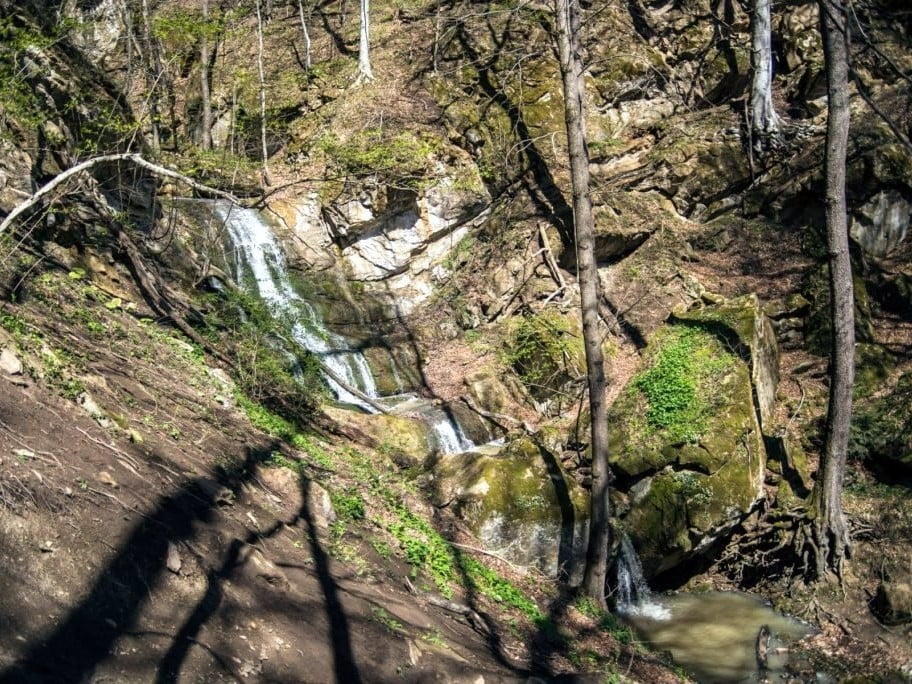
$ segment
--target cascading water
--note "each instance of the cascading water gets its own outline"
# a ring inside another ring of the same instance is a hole
[[[341,377],[348,384],[359,389],[368,397],[375,397],[377,393],[373,378],[363,354],[352,348],[346,339],[326,329],[316,311],[310,304],[298,296],[290,282],[283,252],[276,241],[270,227],[255,210],[236,207],[226,202],[214,202],[214,212],[224,223],[234,246],[236,277],[240,286],[254,289],[275,315],[292,321],[291,334],[296,342],[321,358],[324,364]],[[341,401],[356,405],[366,410],[372,410],[367,403],[328,377],[327,381],[336,397]]]
[[[666,619],[671,616],[669,610],[654,600],[650,589],[645,579],[639,558],[627,534],[623,533],[621,539],[619,557],[617,563],[617,598],[616,603],[618,611],[625,614],[633,614],[646,616],[658,620]]]
[[[316,308],[296,294],[289,277],[284,255],[269,225],[256,210],[237,207],[225,202],[213,202],[213,212],[225,225],[234,248],[235,277],[240,286],[253,291],[268,305],[275,316],[291,321],[291,336],[300,345],[320,358],[326,367],[369,398],[384,401],[378,394],[373,376],[364,355],[345,338],[328,330]],[[407,402],[412,412],[420,415],[433,430],[439,449],[445,453],[467,452],[475,447],[451,416],[428,402],[412,395],[394,399],[399,409]],[[326,381],[339,401],[355,405],[371,413],[377,412],[375,408],[327,375]]]

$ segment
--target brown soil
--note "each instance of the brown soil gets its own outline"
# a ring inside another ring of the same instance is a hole
[[[0,377],[0,547],[5,559],[0,569],[0,682],[124,682],[523,681],[529,674],[580,670],[567,658],[570,641],[542,636],[526,619],[510,614],[469,590],[458,591],[452,602],[473,607],[472,617],[433,605],[433,592],[416,579],[417,594],[397,550],[381,558],[370,542],[383,532],[367,521],[338,532],[306,494],[314,485],[268,463],[275,451],[294,461],[308,456],[254,429],[232,402],[232,393],[187,343],[161,326],[126,310],[137,298],[126,275],[113,266],[99,282],[123,296],[123,308],[102,306],[110,299],[93,286],[58,271],[27,284],[21,305],[8,304],[0,313],[18,331],[16,343],[0,329],[0,346],[14,348],[27,374]],[[659,661],[619,645],[611,636],[592,628],[586,642],[643,681],[677,681]],[[308,463],[306,470],[330,489],[365,488],[339,459],[334,473]],[[108,419],[95,415],[69,398],[84,386]],[[341,460],[350,444],[338,439],[323,445]],[[65,361],[54,371],[48,363],[48,350]],[[416,500],[412,510],[430,510]]]

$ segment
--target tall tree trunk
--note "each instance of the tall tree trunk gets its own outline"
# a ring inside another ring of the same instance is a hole
[[[303,0],[298,0],[299,15],[305,44],[305,66],[308,71],[312,67],[311,55],[311,49],[312,45],[305,17],[303,5]]]
[[[200,88],[202,111],[201,120],[201,145],[203,149],[208,150],[212,148],[212,115],[209,78],[209,60],[210,60],[208,27],[209,17],[209,0],[202,0],[203,31],[201,36],[200,53]]]
[[[370,33],[369,16],[369,0],[360,0],[360,29],[359,50],[358,73],[357,81],[369,80],[373,80],[374,76],[372,70],[369,54]]]
[[[813,496],[814,558],[814,572],[818,577],[830,569],[840,574],[842,561],[849,555],[850,542],[842,507],[842,491],[851,417],[854,376],[854,293],[849,247],[845,185],[847,147],[850,124],[850,114],[847,77],[849,48],[848,25],[844,0],[819,0],[827,81],[828,103],[825,168],[825,211],[833,333],[830,374],[830,385],[826,440]]]
[[[261,137],[262,155],[262,178],[264,186],[268,187],[271,183],[268,162],[267,131],[266,116],[266,102],[264,66],[264,52],[263,19],[261,9],[261,0],[256,0],[257,27],[258,43],[258,62],[260,109]]]
[[[610,480],[607,458],[607,423],[604,364],[598,318],[599,282],[594,247],[594,223],[589,188],[589,164],[585,133],[585,97],[582,62],[580,54],[580,12],[578,0],[556,0],[556,18],[558,53],[563,84],[568,150],[571,172],[573,211],[581,301],[584,343],[586,356],[591,420],[592,485],[590,515],[590,528],[583,585],[583,591],[601,606],[605,607],[605,583],[611,531],[609,490]]]
[[[162,77],[162,67],[152,34],[151,19],[148,0],[142,0],[141,9],[143,28],[143,46],[146,62],[145,66],[146,84],[148,91],[150,118],[151,148],[157,153],[160,149],[161,140],[160,129],[161,108],[160,99],[160,88],[159,81]]]
[[[752,76],[750,103],[751,130],[754,150],[761,153],[770,148],[779,132],[779,120],[772,101],[772,89],[773,61],[771,43],[771,0],[753,0],[753,10],[751,22],[752,40],[751,58]]]

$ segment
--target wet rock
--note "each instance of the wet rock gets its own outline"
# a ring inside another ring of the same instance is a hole
[[[529,438],[519,438],[509,443],[496,455],[469,454],[440,456],[432,466],[426,479],[435,504],[447,507],[466,523],[485,548],[521,565],[535,567],[550,576],[556,576],[562,564],[572,577],[575,570],[581,570],[581,561],[585,548],[588,513],[587,497],[580,487],[561,470],[558,457],[542,449]]]

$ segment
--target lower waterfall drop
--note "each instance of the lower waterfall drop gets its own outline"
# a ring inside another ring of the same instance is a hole
[[[626,533],[622,533],[620,545],[620,551],[617,563],[617,594],[616,605],[619,613],[645,616],[657,620],[664,620],[670,618],[671,614],[668,608],[654,600],[652,593],[645,579],[640,561],[629,537]]]

